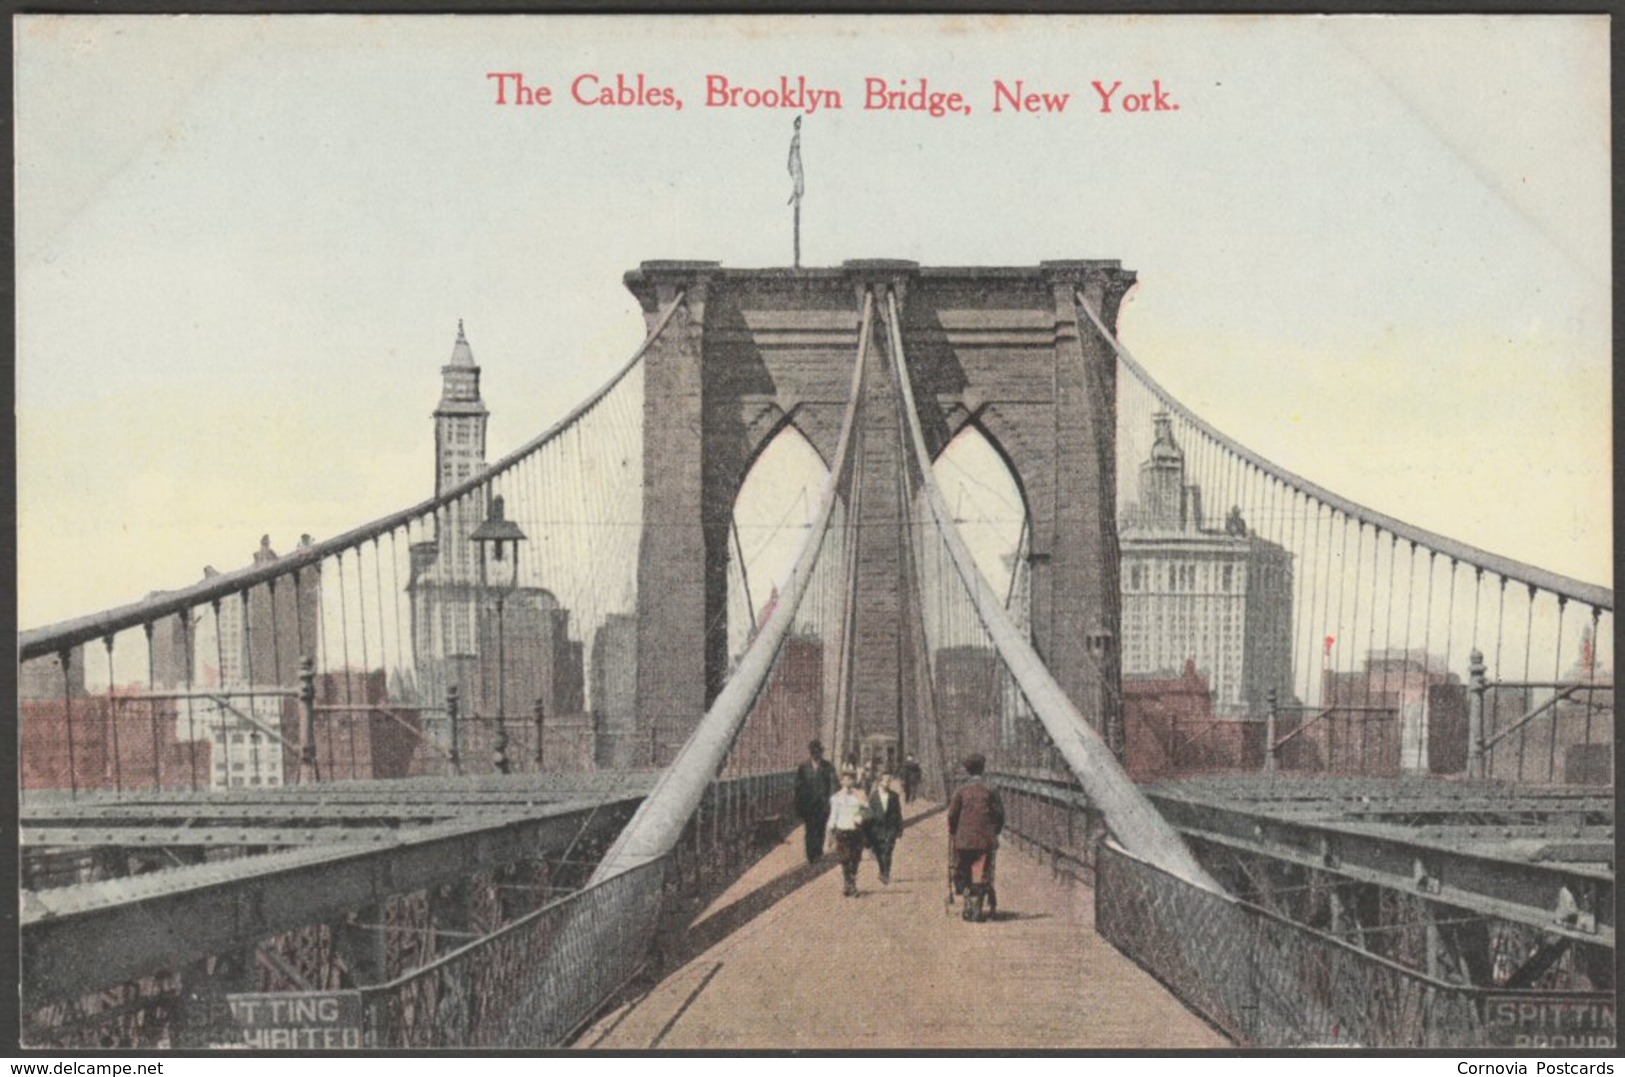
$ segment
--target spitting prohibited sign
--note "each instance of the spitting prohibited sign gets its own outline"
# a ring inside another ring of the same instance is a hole
[[[1616,1007],[1612,997],[1584,994],[1492,994],[1484,1001],[1484,1021],[1487,1045],[1530,1048],[1576,1049],[1581,1048],[1614,1048],[1616,1044]]]
[[[262,1050],[325,1050],[359,1048],[363,1045],[362,1028],[362,1005],[360,991],[232,994],[226,998],[239,1036],[233,1045]]]

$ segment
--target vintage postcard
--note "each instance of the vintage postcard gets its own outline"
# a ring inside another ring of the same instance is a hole
[[[1610,23],[1605,16],[36,15],[14,17],[20,1051],[907,1050],[1615,1049]]]

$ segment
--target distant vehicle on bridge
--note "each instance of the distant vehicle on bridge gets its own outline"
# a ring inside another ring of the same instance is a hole
[[[894,772],[900,760],[898,737],[888,734],[871,734],[864,737],[861,743],[861,754],[860,759],[877,773]]]

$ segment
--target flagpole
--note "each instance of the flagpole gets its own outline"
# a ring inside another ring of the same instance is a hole
[[[794,132],[791,143],[788,162],[788,168],[792,181],[792,194],[789,200],[793,207],[793,268],[800,268],[800,229],[801,217],[800,210],[804,189],[804,178],[800,150],[800,138],[801,116],[794,118]]]

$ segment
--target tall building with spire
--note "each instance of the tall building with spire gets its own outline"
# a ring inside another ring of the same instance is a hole
[[[416,674],[415,701],[433,709],[444,705],[448,687],[458,687],[461,717],[488,719],[503,708],[509,721],[529,725],[539,706],[546,719],[580,715],[584,711],[581,644],[569,639],[569,613],[548,590],[523,582],[504,595],[498,608],[492,591],[482,584],[478,548],[472,536],[500,500],[480,487],[450,502],[435,514],[435,537],[412,545],[408,585]],[[460,320],[450,360],[442,367],[442,393],[435,411],[435,494],[440,497],[485,472],[488,412],[480,392],[480,371]],[[461,747],[469,761],[488,750],[478,746],[475,724]]]
[[[421,697],[439,703],[448,684],[461,685],[478,652],[477,613],[478,561],[470,536],[486,513],[484,491],[477,491],[452,503],[435,515],[436,533],[432,539],[413,544],[408,589],[411,596],[412,632]],[[484,471],[488,416],[480,391],[480,372],[460,318],[451,356],[442,369],[442,394],[433,414],[435,426],[435,496],[441,495]]]
[[[1126,675],[1163,675],[1176,678],[1190,664],[1212,687],[1215,715],[1233,717],[1262,716],[1271,687],[1287,702],[1292,681],[1291,646],[1292,567],[1290,552],[1249,532],[1239,510],[1232,509],[1221,530],[1205,527],[1201,486],[1187,482],[1184,452],[1175,440],[1169,415],[1157,412],[1150,455],[1140,466],[1138,503],[1127,507],[1119,521],[1122,651],[1122,672]]]
[[[480,373],[459,318],[456,338],[449,362],[442,367],[442,396],[434,413],[436,440],[436,497],[485,470],[488,413],[480,394]],[[469,536],[484,514],[484,496],[478,496],[462,500],[448,515],[447,533],[439,535],[441,568],[447,575],[445,582],[475,582],[477,566]],[[456,518],[471,513],[471,521]]]

